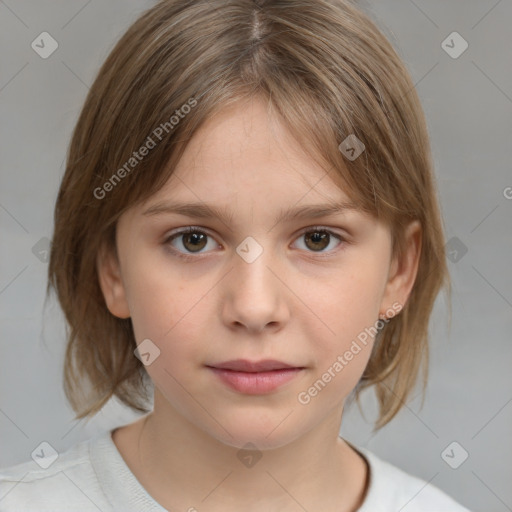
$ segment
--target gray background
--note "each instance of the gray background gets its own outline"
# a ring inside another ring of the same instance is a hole
[[[365,419],[354,404],[345,414],[341,435],[357,445],[367,447],[386,460],[433,483],[474,511],[499,512],[512,511],[512,376],[512,276],[510,257],[512,250],[512,141],[512,75],[510,62],[512,6],[511,0],[368,0],[360,4],[374,18],[408,65],[425,110],[432,140],[440,198],[451,256],[449,266],[453,282],[453,323],[449,330],[445,296],[439,296],[432,321],[432,345],[431,376],[423,409],[418,392],[389,425],[372,436],[371,421],[377,416],[372,392],[363,396]],[[45,238],[51,239],[53,207],[62,173],[70,135],[86,94],[98,68],[124,30],[152,1],[46,0],[0,0],[1,68],[0,72],[1,150],[0,224],[2,237],[0,267],[1,356],[0,361],[0,467],[27,460],[41,441],[49,441],[59,452],[97,433],[134,420],[137,416],[113,400],[90,423],[73,421],[73,413],[65,399],[61,384],[65,329],[59,306],[53,301],[43,310],[47,265],[44,259]],[[30,46],[42,31],[48,31],[60,46],[51,56],[43,60]],[[440,44],[455,30],[470,44],[467,50],[457,58],[450,57]],[[470,457],[455,470],[448,466],[440,455],[453,440],[459,443],[451,458],[456,462],[466,450]]]

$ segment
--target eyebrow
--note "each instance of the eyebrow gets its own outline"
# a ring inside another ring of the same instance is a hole
[[[233,213],[226,207],[219,207],[202,203],[176,203],[162,202],[154,205],[143,212],[143,216],[151,216],[165,214],[177,214],[194,218],[217,218],[226,224],[230,224],[233,218]],[[315,218],[340,214],[350,211],[360,211],[361,209],[355,203],[348,201],[341,201],[341,202],[305,205],[290,209],[286,211],[282,209],[275,221],[276,224],[283,221],[298,220],[308,218]]]

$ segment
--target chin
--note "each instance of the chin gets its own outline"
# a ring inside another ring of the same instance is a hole
[[[260,450],[266,450],[277,449],[287,445],[305,433],[303,421],[300,426],[296,425],[297,418],[295,418],[286,425],[288,420],[283,421],[287,414],[280,414],[280,417],[277,421],[270,418],[263,419],[262,416],[255,413],[254,416],[245,415],[242,420],[240,411],[237,418],[232,421],[218,421],[226,428],[227,432],[216,423],[214,431],[210,428],[205,429],[206,433],[220,442],[228,446],[239,449],[251,449],[246,446],[249,442]]]

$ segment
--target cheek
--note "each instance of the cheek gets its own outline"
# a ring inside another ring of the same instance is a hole
[[[204,288],[181,283],[178,276],[173,276],[173,279],[164,279],[155,272],[146,274],[145,278],[134,282],[131,292],[134,298],[132,302],[133,307],[132,322],[137,344],[148,338],[157,347],[152,350],[159,351],[158,355],[146,369],[155,384],[175,407],[181,410],[180,403],[186,403],[188,399],[182,385],[190,380],[190,376],[204,363],[204,352],[209,342],[205,339],[205,322],[207,317],[208,297],[201,298],[205,293]]]
[[[315,362],[320,374],[329,369],[337,375],[335,380],[339,381],[347,379],[347,385],[355,385],[364,369],[370,354],[376,331],[381,296],[383,291],[385,271],[383,264],[377,257],[356,258],[344,260],[344,268],[330,274],[329,279],[317,281],[318,286],[313,288],[305,282],[301,291],[305,303],[311,311],[310,320],[303,324],[308,339],[315,340]],[[338,373],[333,366],[340,356],[344,356],[341,369],[337,364]],[[342,373],[346,376],[343,379],[337,376]]]
[[[345,339],[354,337],[364,328],[374,324],[378,317],[380,304],[384,287],[384,269],[375,258],[366,258],[366,259],[351,263],[347,261],[344,269],[337,273],[332,272],[328,279],[324,280],[324,285],[313,288],[304,283],[303,296],[309,297],[311,310],[318,315],[330,329],[331,335]]]
[[[351,279],[332,284],[326,297],[325,293],[318,302],[317,314],[328,327],[318,328],[324,324],[317,322],[306,322],[307,338],[315,341],[309,345],[314,359],[314,371],[304,383],[297,398],[299,404],[307,406],[308,413],[321,416],[324,409],[336,407],[345,401],[360,380],[369,360],[377,332],[375,325],[378,314],[378,304],[374,290],[367,286],[366,280]]]
[[[205,295],[204,283],[185,282],[176,267],[171,265],[163,257],[149,259],[142,254],[133,258],[131,266],[127,269],[126,290],[135,336],[138,343],[144,339],[148,338],[155,342],[158,346],[167,344],[167,340],[179,338],[186,325],[190,337],[199,322],[194,323],[190,321],[201,309],[201,298]]]

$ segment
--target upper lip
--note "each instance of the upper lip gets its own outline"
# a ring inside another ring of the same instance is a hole
[[[219,369],[224,369],[245,372],[262,372],[282,369],[297,368],[302,368],[285,363],[281,361],[266,359],[268,360],[253,361],[242,359],[237,359],[207,366]]]

